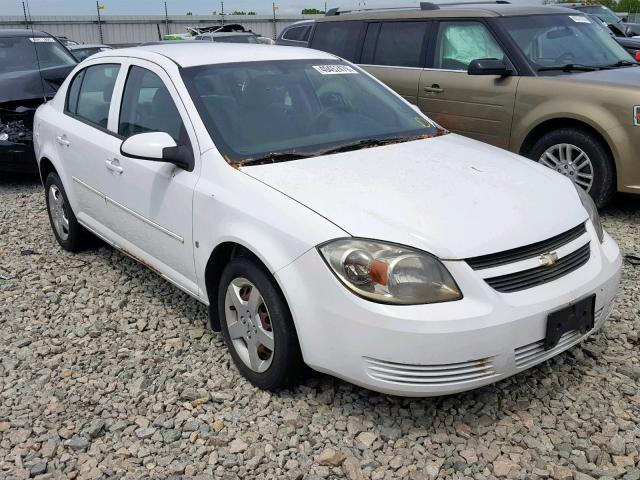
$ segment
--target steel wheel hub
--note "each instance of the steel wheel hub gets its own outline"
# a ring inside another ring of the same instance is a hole
[[[583,150],[576,146],[571,144],[564,143],[551,146],[540,157],[538,162],[564,175],[588,192],[590,191],[593,185],[594,177],[593,165],[589,157]]]
[[[255,285],[245,278],[239,277],[231,282],[227,289],[225,300],[225,319],[231,342],[234,349],[245,365],[253,371],[260,373],[265,372],[270,366],[272,362],[274,349],[274,338],[270,315],[266,304],[261,294]]]
[[[49,209],[53,225],[59,237],[64,241],[68,239],[69,235],[69,222],[67,212],[67,208],[62,193],[56,185],[50,185],[48,196],[49,204]]]

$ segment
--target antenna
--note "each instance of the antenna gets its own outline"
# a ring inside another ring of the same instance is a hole
[[[48,101],[47,100],[45,92],[45,85],[44,80],[42,76],[41,66],[40,65],[37,43],[35,40],[35,35],[33,27],[33,22],[30,11],[29,0],[25,0],[27,8],[30,28],[32,35],[31,41],[34,47],[34,50],[38,67],[38,72],[40,80],[42,90],[42,94],[44,102]]]

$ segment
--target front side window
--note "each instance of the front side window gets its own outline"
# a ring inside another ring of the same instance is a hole
[[[502,60],[506,58],[503,51],[485,25],[479,22],[468,21],[470,22],[443,22],[439,25],[434,62],[434,68],[438,69],[467,71],[472,60],[490,58]]]
[[[361,31],[363,26],[362,22],[350,21],[336,21],[334,22],[319,22],[316,27],[312,40],[312,48],[334,54],[350,61],[354,61],[357,49]]]
[[[593,20],[583,15],[577,13],[573,15],[536,15],[524,17],[503,17],[498,20],[525,55],[534,69],[545,71],[550,68],[572,65],[597,68],[610,66],[622,61],[627,62],[632,61],[628,53],[599,25]]]
[[[101,64],[88,67],[75,76],[69,88],[67,99],[67,111],[76,116],[100,127],[107,128],[110,104],[116,79],[120,68],[119,64]]]
[[[186,134],[181,117],[169,91],[160,77],[151,71],[137,66],[132,66],[127,77],[123,95],[119,119],[118,133],[124,137],[128,137],[136,134],[150,132],[166,132],[175,140],[178,145],[187,145]]]
[[[420,67],[425,35],[427,30],[425,22],[390,22],[382,24],[379,33],[372,64],[377,65],[381,65],[411,67]]]
[[[308,34],[310,27],[308,26],[300,26],[298,27],[294,27],[287,30],[283,36],[283,39],[291,41],[304,41],[308,38]]]
[[[229,160],[242,163],[283,153],[311,156],[321,155],[335,149],[364,140],[398,138],[399,142],[409,137],[432,136],[443,132],[422,117],[409,105],[360,70],[338,60],[290,60],[201,66],[183,69],[183,77],[200,115],[220,151]]]
[[[23,71],[38,70],[38,65],[43,69],[56,67],[69,66],[77,63],[75,59],[61,44],[51,37],[0,37],[0,74]]]

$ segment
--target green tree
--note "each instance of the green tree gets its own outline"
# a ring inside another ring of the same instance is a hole
[[[313,8],[309,8],[311,9],[303,9],[302,12],[303,15],[323,14],[325,14],[325,11]]]

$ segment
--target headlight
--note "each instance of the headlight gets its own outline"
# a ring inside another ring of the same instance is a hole
[[[600,243],[602,243],[604,238],[604,231],[601,222],[599,214],[597,208],[590,195],[580,187],[574,184],[579,197],[584,207],[587,211],[594,228],[595,228]]]
[[[405,305],[424,304],[457,300],[463,298],[460,290],[451,275],[438,259],[424,252],[397,245],[362,239],[339,239],[320,246],[319,250],[329,267],[344,285],[358,295],[375,302]]]

